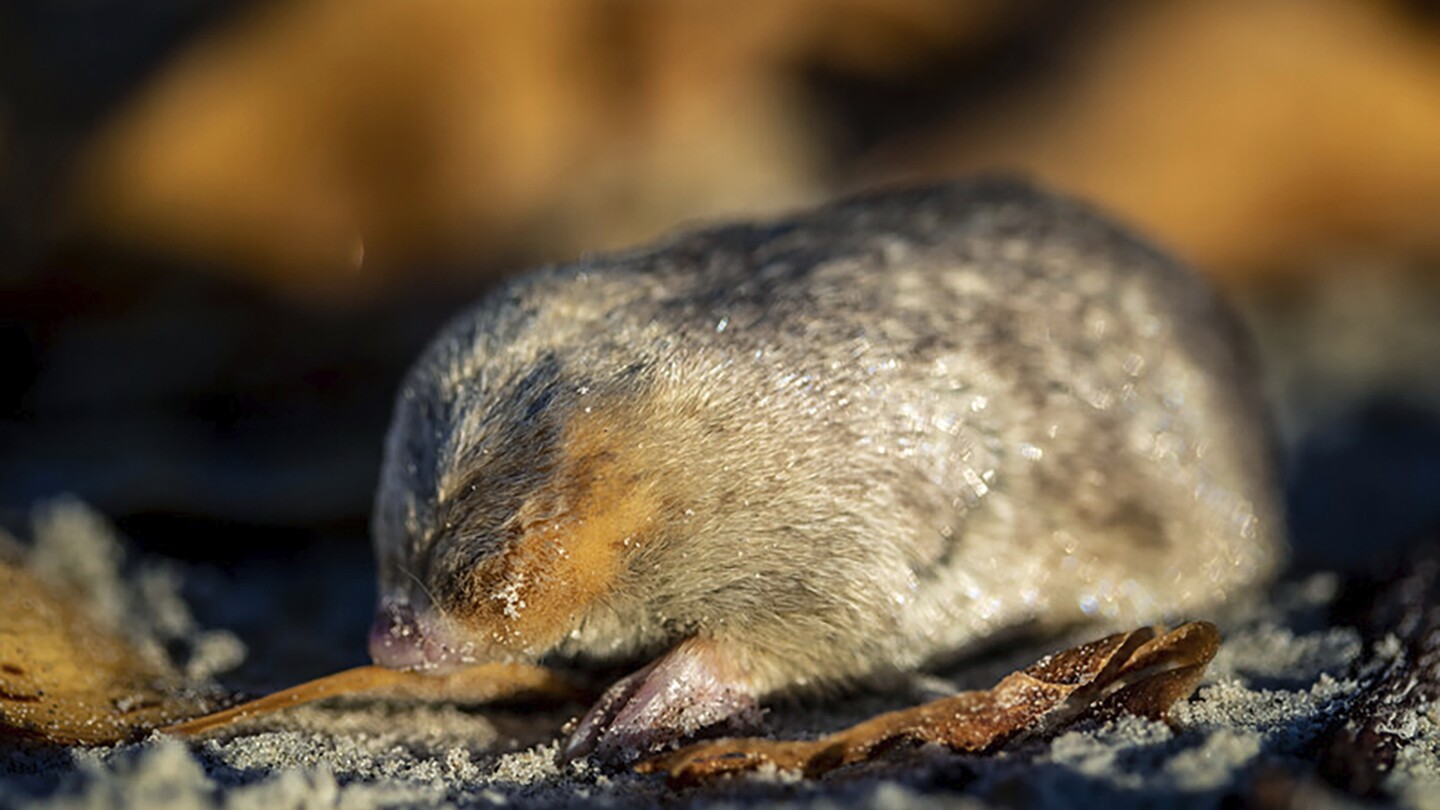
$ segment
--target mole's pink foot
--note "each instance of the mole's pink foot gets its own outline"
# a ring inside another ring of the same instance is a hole
[[[702,731],[723,725],[731,733],[756,725],[760,715],[754,690],[741,675],[736,664],[725,656],[725,648],[716,642],[689,639],[649,665],[615,683],[584,716],[560,753],[562,762],[588,756],[606,766],[619,766],[676,745]]]

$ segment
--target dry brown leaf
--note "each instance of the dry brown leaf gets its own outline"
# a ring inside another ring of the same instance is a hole
[[[178,674],[146,660],[124,641],[89,618],[75,600],[47,586],[22,569],[0,562],[0,632],[0,735],[60,744],[98,744],[115,742],[174,720],[204,712],[213,704],[205,696],[185,690]]]
[[[372,666],[362,666],[319,678],[236,706],[158,729],[165,733],[186,736],[198,734],[307,703],[335,696],[366,696],[444,701],[458,703],[481,703],[524,697],[542,697],[560,700],[575,698],[581,692],[574,682],[547,668],[522,664],[493,663],[479,665],[440,676],[430,676]]]
[[[970,754],[992,751],[1021,733],[1058,727],[1081,716],[1104,716],[1121,711],[1162,719],[1170,706],[1191,693],[1219,646],[1219,629],[1207,622],[1193,622],[1160,636],[1150,627],[1117,634],[1046,657],[1030,667],[1007,676],[991,690],[966,692],[913,708],[884,714],[815,741],[779,741],[750,738],[717,740],[697,744],[642,762],[637,768],[645,773],[666,772],[672,784],[684,785],[755,769],[767,764],[815,778],[841,766],[869,760],[898,745],[932,742]]]
[[[86,616],[79,600],[46,585],[21,568],[0,561],[0,635],[0,736],[58,745],[109,744],[135,738],[156,729],[179,735],[193,735],[327,697],[353,695],[479,703],[521,697],[568,699],[580,693],[572,681],[544,667],[518,664],[486,664],[438,677],[366,666],[324,677],[236,706],[206,715],[223,700],[216,693],[193,689],[174,671],[146,660],[125,641]]]

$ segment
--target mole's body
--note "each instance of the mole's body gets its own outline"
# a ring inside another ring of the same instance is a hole
[[[766,694],[850,682],[948,656],[1007,631],[1099,618],[1137,622],[1196,611],[1272,574],[1282,554],[1269,447],[1252,375],[1229,317],[1203,282],[1086,208],[1012,183],[978,182],[863,197],[781,221],[685,234],[648,249],[536,272],[508,284],[447,328],[407,379],[391,431],[375,517],[383,607],[370,643],[380,663],[420,667],[505,657],[659,658],[615,687],[581,724],[570,750],[619,757],[745,711]]]

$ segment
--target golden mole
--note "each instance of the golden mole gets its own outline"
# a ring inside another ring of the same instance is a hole
[[[473,662],[514,659],[651,662],[613,686],[579,724],[562,753],[621,763],[725,722],[747,719],[767,696],[845,686],[948,658],[1008,633],[1094,621],[1135,623],[1178,617],[1216,604],[1272,575],[1284,556],[1271,444],[1247,348],[1231,316],[1203,280],[1083,205],[1012,181],[985,179],[861,196],[780,220],[688,232],[642,249],[535,271],[505,284],[444,329],[403,383],[388,440],[374,518],[382,604],[369,644],[378,664],[438,671]]]

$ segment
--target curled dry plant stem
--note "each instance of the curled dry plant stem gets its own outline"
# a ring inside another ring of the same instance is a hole
[[[495,663],[473,666],[444,675],[434,676],[373,666],[361,666],[312,680],[232,707],[183,722],[161,727],[158,731],[179,736],[191,736],[306,703],[340,695],[366,695],[480,703],[513,698],[524,695],[570,700],[582,693],[574,683],[553,670],[526,664]]]
[[[1166,633],[1150,627],[1113,635],[1045,657],[1030,667],[1010,675],[990,690],[965,692],[913,708],[883,714],[845,730],[811,741],[783,741],[749,738],[706,741],[642,762],[638,767],[643,773],[665,772],[673,785],[688,785],[769,765],[815,778],[842,766],[870,760],[899,745],[936,743],[960,752],[981,753],[993,751],[1024,732],[1054,731],[1081,718],[1105,718],[1124,712],[1162,720],[1172,705],[1192,693],[1217,650],[1221,638],[1218,629],[1208,622],[1191,622]]]

